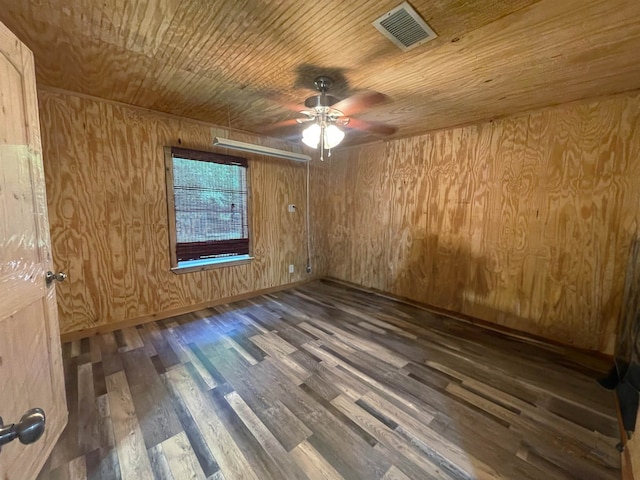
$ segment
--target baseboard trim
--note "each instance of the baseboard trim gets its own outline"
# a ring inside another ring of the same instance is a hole
[[[599,351],[586,349],[563,343],[559,341],[521,331],[493,323],[467,315],[435,306],[428,304],[415,301],[408,298],[399,296],[386,292],[333,277],[328,276],[320,279],[329,281],[395,301],[401,302],[432,313],[468,323],[520,340],[546,347],[559,347],[565,349],[569,349],[573,351],[609,362],[609,366],[613,365],[613,356]]]
[[[156,313],[152,314],[116,322],[109,323],[85,329],[69,332],[61,333],[61,340],[63,343],[77,340],[115,331],[123,328],[127,328],[188,313],[215,306],[239,301],[279,291],[296,287],[310,282],[317,279],[312,278],[300,281],[267,288],[223,298],[215,299],[188,306]]]

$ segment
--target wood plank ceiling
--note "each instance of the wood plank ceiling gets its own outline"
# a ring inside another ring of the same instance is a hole
[[[398,127],[397,138],[560,103],[640,88],[640,11],[637,0],[415,0],[411,3],[440,37],[405,54],[375,30],[371,22],[401,2],[394,0],[360,2],[280,0],[209,1],[151,0],[4,0],[0,17],[35,53],[38,83],[258,133],[267,125],[296,116],[291,105],[300,105],[312,93],[313,79],[319,74],[330,74],[338,81],[333,93],[342,97],[367,89],[385,93],[391,100],[358,116],[364,120],[387,122]],[[350,134],[352,144],[368,142],[374,137]]]

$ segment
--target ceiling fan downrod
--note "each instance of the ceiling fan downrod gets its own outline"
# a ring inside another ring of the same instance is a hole
[[[326,93],[333,84],[333,80],[330,77],[326,76],[318,76],[314,81],[314,86],[315,84],[317,90],[322,93]]]

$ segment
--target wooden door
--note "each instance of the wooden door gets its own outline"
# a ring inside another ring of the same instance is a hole
[[[4,25],[0,24],[0,415],[6,424],[18,422],[25,411],[34,407],[43,408],[46,416],[45,434],[36,443],[24,445],[17,440],[3,446],[0,455],[0,479],[30,479],[35,478],[65,426],[67,417],[56,301],[55,284],[47,287],[44,274],[53,268],[51,253],[38,116],[33,55]]]

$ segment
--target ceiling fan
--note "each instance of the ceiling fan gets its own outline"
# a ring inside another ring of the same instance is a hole
[[[304,104],[307,109],[298,111],[303,117],[283,121],[271,126],[270,130],[302,124],[311,123],[302,131],[302,142],[312,148],[320,148],[320,159],[324,160],[324,150],[330,151],[344,139],[345,133],[344,128],[359,130],[379,135],[389,135],[395,132],[396,128],[386,124],[370,122],[354,118],[351,116],[367,108],[385,101],[387,97],[379,92],[366,92],[354,95],[341,100],[327,93],[334,81],[328,76],[320,76],[315,79],[314,84],[319,93],[306,99]]]

